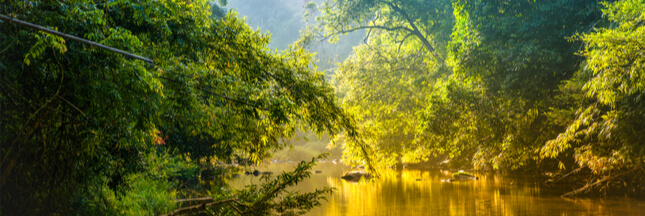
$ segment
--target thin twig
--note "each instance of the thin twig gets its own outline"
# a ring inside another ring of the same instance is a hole
[[[0,54],[4,53],[6,51],[10,48],[12,48],[10,47],[14,44],[12,43],[10,43],[6,48],[1,51],[0,50]]]
[[[55,95],[57,96],[62,100],[67,103],[82,114],[83,116],[87,117],[85,113],[80,109],[69,101],[65,99],[59,95]]]
[[[240,214],[243,214],[243,212],[238,208],[234,205],[232,204],[234,203],[228,202],[229,205]]]

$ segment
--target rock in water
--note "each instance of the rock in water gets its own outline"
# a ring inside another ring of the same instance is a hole
[[[456,173],[453,173],[452,176],[452,181],[461,181],[474,180],[478,180],[478,177],[473,174],[466,172],[460,171]]]
[[[363,177],[367,179],[369,178],[369,173],[368,175],[366,171],[361,170],[357,171],[351,171],[344,174],[341,178],[348,181],[358,181]]]

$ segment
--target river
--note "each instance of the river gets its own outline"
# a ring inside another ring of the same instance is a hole
[[[351,216],[364,215],[502,215],[560,215],[564,216],[585,215],[614,215],[618,216],[637,215],[645,215],[645,200],[622,197],[565,199],[559,196],[568,189],[547,187],[542,182],[529,177],[516,176],[480,175],[480,180],[447,183],[440,180],[449,178],[451,172],[438,169],[408,169],[383,171],[380,178],[374,181],[348,182],[340,178],[343,172],[349,170],[347,166],[330,163],[321,163],[313,170],[321,170],[320,174],[312,174],[311,178],[302,182],[292,189],[307,192],[326,185],[336,188],[334,194],[328,197],[328,201],[311,211],[307,215]],[[242,174],[242,177],[230,179],[229,183],[232,188],[241,188],[248,184],[260,184],[260,178],[252,175],[246,176]],[[284,170],[292,170],[295,164],[272,164],[256,168],[261,171],[271,171],[278,173]]]

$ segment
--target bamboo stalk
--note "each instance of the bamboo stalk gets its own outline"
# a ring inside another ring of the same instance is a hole
[[[149,63],[154,65],[154,61],[150,59],[134,54],[126,52],[122,50],[107,46],[91,41],[71,35],[63,33],[41,26],[31,23],[0,14],[0,19],[8,22],[29,27],[38,30],[58,36],[75,41],[83,43],[88,45],[93,46],[113,52],[118,53],[122,55],[141,60]]]

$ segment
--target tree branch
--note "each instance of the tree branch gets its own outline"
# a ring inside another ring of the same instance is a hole
[[[406,35],[399,43],[399,45],[397,51],[397,55],[400,51],[400,49],[403,44],[408,37],[413,35],[413,33],[410,33]]]
[[[122,50],[107,46],[91,41],[71,35],[63,33],[41,26],[27,22],[7,16],[0,14],[0,20],[4,20],[8,22],[29,27],[38,30],[51,34],[79,42],[92,46],[96,46],[96,47],[120,54],[126,56],[137,59],[142,60],[151,64],[154,64],[154,61],[150,59],[134,54],[126,52]]]
[[[230,97],[229,96],[220,94],[204,88],[200,87],[193,86],[175,79],[163,76],[156,76],[159,78],[167,80],[176,83],[182,84],[201,91],[208,94],[219,97],[245,105],[261,110],[266,111],[270,111],[267,108],[258,106],[257,104],[252,104],[247,101],[244,101]]]
[[[200,204],[182,208],[178,209],[175,210],[170,213],[162,215],[160,216],[172,216],[186,213],[191,212],[208,207],[221,204],[233,202],[238,203],[236,199],[228,199],[224,200],[220,200],[215,202]]]
[[[391,2],[387,2],[388,5],[395,11],[403,16],[403,17],[408,23],[411,27],[412,33],[420,40],[421,40],[424,45],[429,52],[431,52],[440,64],[444,64],[445,60],[437,54],[435,49],[434,48],[423,34],[419,31],[418,27],[414,24],[414,21],[410,18],[406,12],[393,3]]]
[[[564,194],[560,197],[566,197],[573,196],[590,189],[600,184],[605,182],[610,181],[621,176],[628,174],[638,169],[639,168],[633,168],[633,169],[614,175],[609,175],[591,184],[587,184],[584,186],[573,191]]]
[[[83,116],[87,117],[85,113],[80,109],[69,101],[65,99],[61,96],[57,94],[56,96],[58,97],[65,102],[81,113]]]
[[[370,25],[366,26],[361,26],[353,28],[347,29],[342,29],[338,31],[324,37],[321,41],[322,41],[326,40],[335,35],[342,34],[350,33],[356,31],[366,29],[372,30],[373,29],[378,29],[385,30],[389,31],[402,30],[410,32],[413,32],[414,30],[404,26],[389,27],[385,26],[377,25]]]
[[[199,198],[180,199],[174,201],[176,202],[185,202],[202,201],[211,201],[214,199],[211,197],[201,197]]]
[[[554,183],[558,182],[571,175],[578,172],[579,171],[586,167],[587,166],[583,166],[581,167],[580,167],[562,176],[556,180],[551,179],[547,180],[546,184],[547,183]]]

